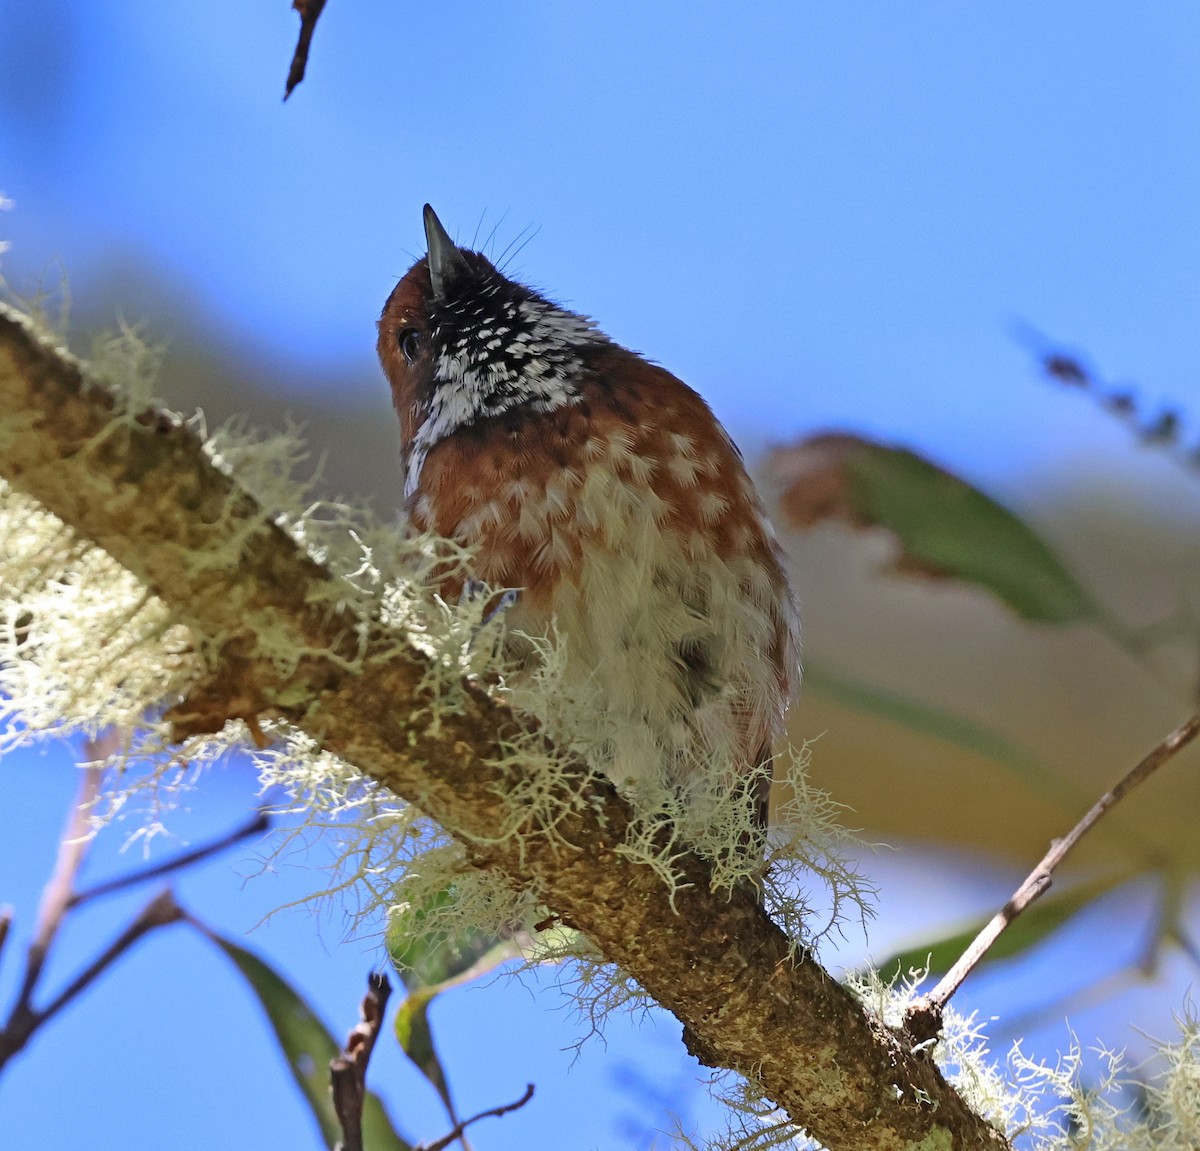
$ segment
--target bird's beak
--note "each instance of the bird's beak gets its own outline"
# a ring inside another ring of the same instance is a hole
[[[460,273],[467,270],[467,265],[459,249],[450,238],[431,206],[427,203],[422,210],[428,249],[428,264],[435,301],[443,302],[446,298],[448,282]]]

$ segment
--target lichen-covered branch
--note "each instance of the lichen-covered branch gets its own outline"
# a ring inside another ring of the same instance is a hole
[[[834,1151],[846,1149],[1003,1148],[1009,1144],[956,1094],[927,1055],[912,1052],[817,964],[796,950],[760,907],[749,884],[713,893],[709,864],[690,854],[672,860],[680,879],[673,887],[623,849],[633,813],[621,796],[580,769],[556,777],[562,811],[551,836],[531,827],[512,835],[512,810],[503,797],[524,782],[510,752],[514,741],[529,740],[529,726],[481,689],[467,689],[453,714],[430,707],[426,658],[378,622],[360,618],[340,601],[334,578],[208,459],[194,430],[155,411],[133,411],[86,377],[81,366],[10,309],[0,311],[0,475],[123,564],[189,630],[207,673],[173,714],[178,734],[217,729],[228,719],[285,718],[422,810],[463,842],[473,866],[501,870],[517,884],[542,891],[553,908],[683,1022],[688,1046],[704,1063],[748,1073],[799,1124]]]

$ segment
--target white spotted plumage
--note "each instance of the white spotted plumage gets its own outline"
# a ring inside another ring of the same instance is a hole
[[[416,490],[426,455],[435,444],[478,418],[499,415],[521,403],[539,411],[550,411],[579,399],[575,382],[582,368],[581,348],[610,342],[590,318],[565,310],[531,293],[524,299],[503,298],[500,285],[483,285],[468,309],[449,306],[440,313],[431,333],[435,385],[428,401],[428,413],[406,459],[406,497]]]
[[[476,575],[493,586],[522,589],[505,617],[513,652],[522,651],[521,633],[544,635],[555,629],[565,645],[563,691],[588,702],[590,719],[576,734],[594,763],[634,792],[665,783],[683,799],[712,792],[713,779],[697,780],[698,763],[715,767],[718,789],[746,796],[762,826],[772,745],[798,677],[798,626],[779,548],[737,449],[701,398],[674,376],[611,341],[595,324],[500,274],[481,254],[458,250],[427,208],[428,259],[417,263],[394,290],[381,316],[379,350],[401,421],[408,505],[414,523],[474,548]]]

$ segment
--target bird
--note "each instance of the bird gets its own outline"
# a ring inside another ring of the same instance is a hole
[[[752,835],[766,835],[774,749],[799,682],[799,622],[783,554],[739,450],[701,395],[664,368],[612,340],[591,320],[504,274],[483,254],[455,244],[428,203],[423,216],[427,250],[391,290],[378,323],[378,353],[399,419],[405,510],[413,526],[471,549],[471,579],[517,592],[503,615],[510,655],[519,662],[535,658],[526,637],[556,632],[565,648],[562,688],[584,700],[594,717],[589,759],[626,794],[671,794],[683,810],[716,799],[740,805]],[[464,590],[460,574],[441,590],[451,598]]]

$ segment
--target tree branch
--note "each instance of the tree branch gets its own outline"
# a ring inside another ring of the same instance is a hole
[[[270,827],[270,816],[261,810],[225,835],[157,864],[121,875],[77,891],[69,899],[67,905],[68,910],[94,899],[127,889],[186,868],[215,856],[245,839],[265,833]]]
[[[34,333],[18,314],[0,310],[0,420],[20,420],[20,432],[0,440],[0,473],[109,553],[157,595],[214,653],[209,682],[177,716],[179,731],[210,730],[228,719],[281,714],[425,812],[465,844],[472,865],[502,870],[517,884],[546,892],[555,911],[585,932],[601,951],[683,1022],[691,1051],[706,1064],[750,1072],[792,1119],[834,1151],[932,1146],[967,1149],[1008,1147],[1002,1136],[968,1108],[930,1060],[868,1015],[819,965],[794,950],[748,887],[713,894],[708,863],[690,854],[675,861],[682,881],[673,894],[654,872],[621,851],[633,814],[628,804],[605,782],[587,779],[582,767],[559,786],[565,815],[555,831],[576,850],[531,829],[519,838],[504,832],[505,800],[520,772],[503,766],[506,737],[524,729],[524,722],[481,690],[468,690],[461,713],[434,716],[421,692],[425,658],[414,649],[397,652],[396,636],[376,626],[356,671],[347,667],[360,648],[359,622],[329,609],[331,574],[312,561],[207,459],[194,432],[154,412],[113,423],[116,402],[108,392],[88,383],[78,363]],[[275,641],[284,630],[304,659],[286,668],[262,651],[258,635],[268,620]],[[234,540],[241,549],[238,565],[188,562],[190,556],[229,555]]]

